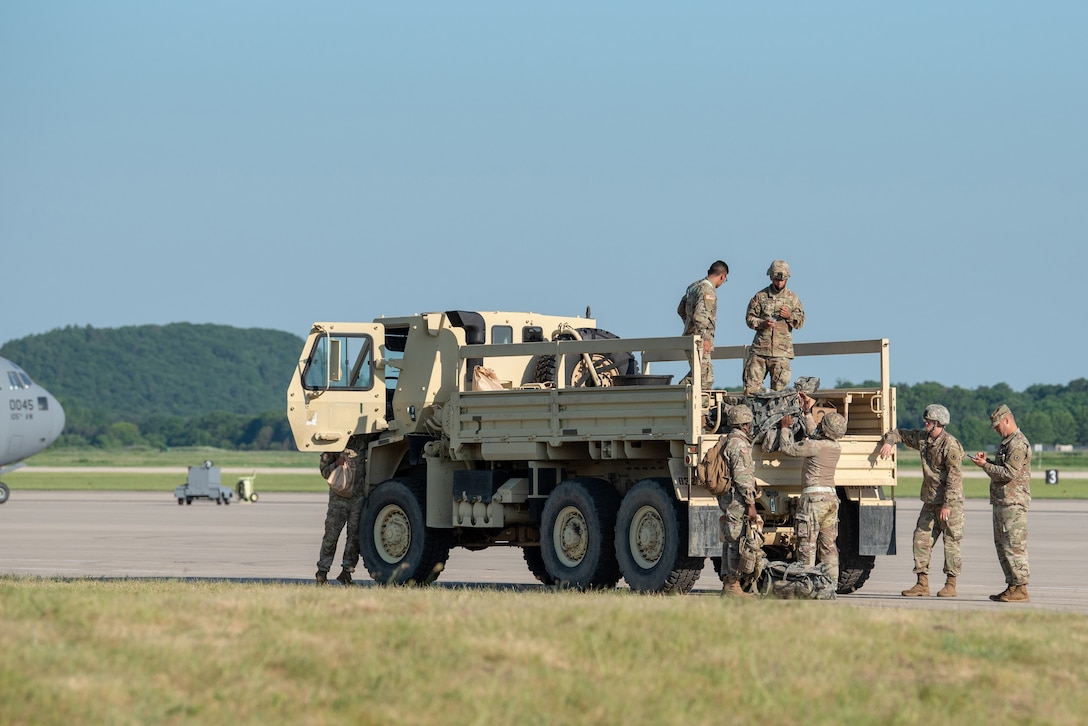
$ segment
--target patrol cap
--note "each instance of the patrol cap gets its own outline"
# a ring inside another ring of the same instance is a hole
[[[1002,404],[990,415],[991,425],[996,426],[1006,415],[1012,415],[1011,411],[1006,404]]]

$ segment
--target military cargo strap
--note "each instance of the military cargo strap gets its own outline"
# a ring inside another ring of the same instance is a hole
[[[803,488],[801,493],[804,494],[827,493],[835,493],[835,488],[831,487],[813,486]]]

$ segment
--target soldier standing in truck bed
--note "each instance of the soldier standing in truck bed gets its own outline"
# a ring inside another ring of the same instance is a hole
[[[774,260],[768,270],[771,283],[750,300],[746,313],[746,325],[756,331],[744,364],[743,381],[745,394],[750,395],[762,390],[764,378],[770,374],[770,390],[775,391],[784,390],[791,378],[791,360],[794,356],[791,331],[803,327],[805,316],[801,302],[795,293],[786,287],[790,272],[789,264],[783,260]]]
[[[710,266],[706,277],[696,281],[689,285],[679,303],[677,311],[684,324],[682,336],[699,335],[702,340],[699,357],[702,388],[706,390],[712,389],[714,377],[711,355],[713,351],[716,326],[717,298],[717,290],[727,279],[729,267],[723,260],[717,260]],[[681,380],[680,385],[692,383],[695,364],[693,360],[691,372]]]

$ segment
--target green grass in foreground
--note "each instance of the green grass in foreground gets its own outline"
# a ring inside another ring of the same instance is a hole
[[[588,594],[455,589],[329,588],[215,582],[65,580],[0,577],[0,713],[5,724],[142,723],[674,724],[763,723],[909,724],[1078,723],[1088,711],[1088,618],[1010,608],[996,612],[869,609],[828,602],[724,601],[715,596],[653,597],[618,591]]]

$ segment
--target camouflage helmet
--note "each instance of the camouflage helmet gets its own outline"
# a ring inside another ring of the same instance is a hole
[[[847,425],[846,419],[840,414],[835,412],[829,412],[821,420],[820,428],[828,439],[836,440],[842,437],[846,433]]]
[[[753,414],[751,409],[745,405],[734,405],[729,410],[727,414],[727,423],[731,426],[738,426],[747,423],[753,422]]]
[[[773,280],[784,280],[790,278],[790,268],[787,262],[783,260],[774,260],[771,264],[767,272],[768,276]]]
[[[937,404],[930,404],[924,409],[923,416],[924,419],[933,421],[942,426],[947,426],[950,421],[950,414],[948,410],[945,406]]]

